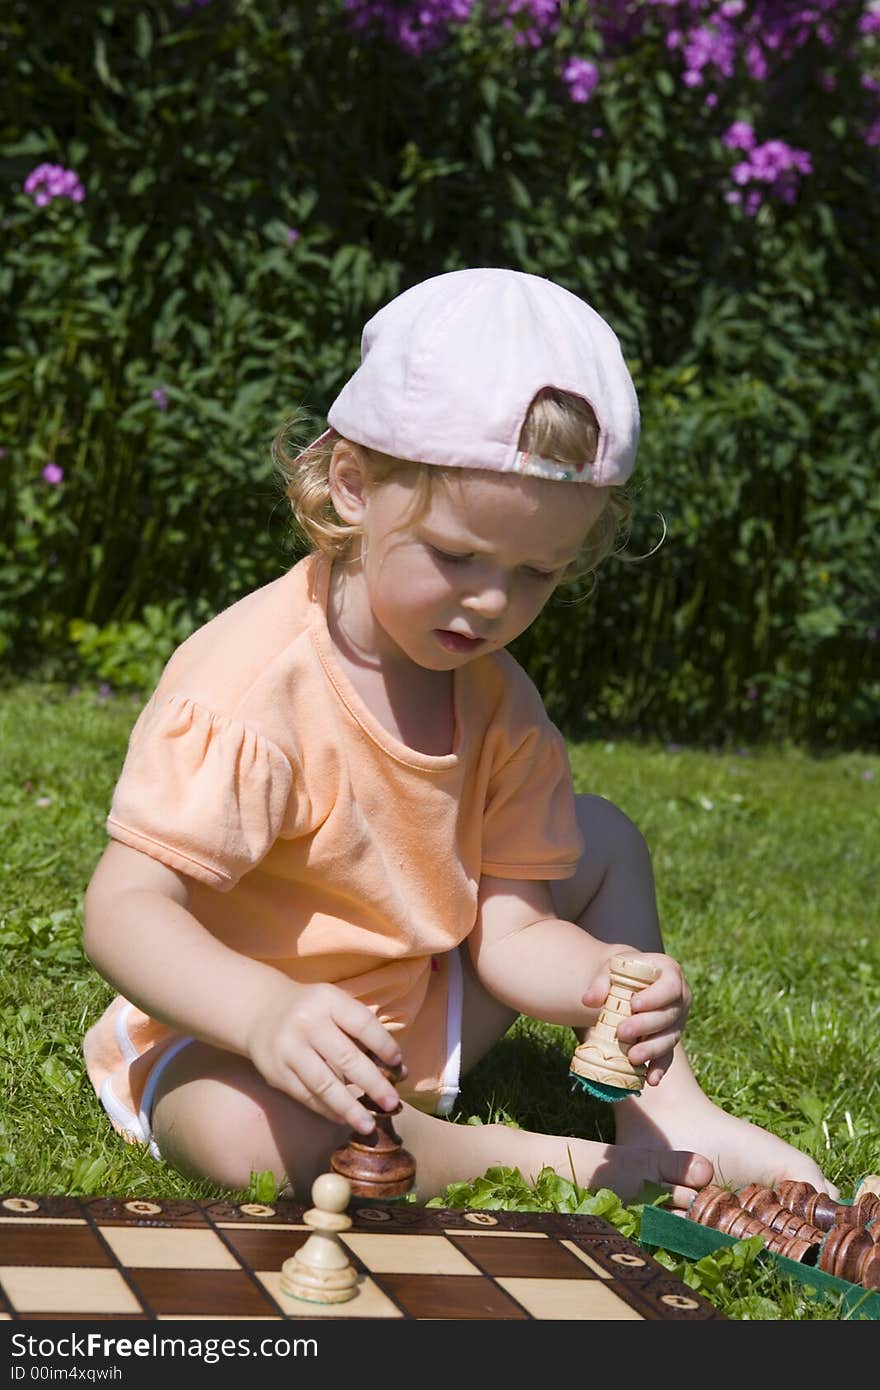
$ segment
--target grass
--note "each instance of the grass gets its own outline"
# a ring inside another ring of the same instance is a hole
[[[695,996],[688,1027],[688,1053],[703,1087],[723,1108],[772,1130],[814,1156],[846,1197],[865,1173],[880,1169],[880,940],[876,924],[877,845],[880,841],[880,755],[852,752],[816,757],[796,749],[712,751],[620,743],[572,745],[575,785],[608,796],[640,825],[653,852],[666,949],[682,962]],[[0,938],[4,961],[0,985],[0,1056],[4,1089],[0,1127],[0,1190],[38,1193],[126,1193],[166,1197],[211,1197],[216,1189],[179,1176],[113,1136],[96,1104],[81,1064],[81,1035],[112,995],[83,957],[80,943],[82,894],[105,842],[104,819],[140,699],[24,682],[0,691]],[[466,1081],[455,1120],[476,1123],[499,1119],[534,1129],[611,1139],[608,1108],[573,1093],[564,1081],[574,1037],[566,1030],[522,1019]],[[732,1317],[812,1320],[845,1317],[835,1299],[809,1298],[764,1261],[732,1261],[702,1289]],[[676,1262],[679,1272],[700,1280],[687,1262]],[[527,1173],[517,1190],[537,1189]]]

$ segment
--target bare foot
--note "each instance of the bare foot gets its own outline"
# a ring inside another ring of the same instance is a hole
[[[448,1183],[471,1180],[495,1165],[517,1168],[527,1181],[534,1181],[545,1166],[586,1189],[609,1188],[624,1202],[637,1201],[647,1183],[668,1190],[671,1207],[686,1210],[698,1190],[713,1180],[713,1165],[709,1159],[690,1150],[676,1151],[659,1135],[631,1144],[610,1144],[567,1136],[547,1135],[500,1124],[473,1126],[453,1123],[420,1113],[405,1104],[394,1124],[416,1159],[419,1191],[423,1200],[442,1194]]]
[[[655,1147],[663,1139],[672,1146],[694,1148],[709,1157],[714,1165],[714,1182],[737,1189],[755,1181],[771,1187],[785,1179],[809,1182],[820,1192],[826,1192],[836,1200],[840,1192],[826,1178],[813,1159],[771,1132],[725,1112],[700,1093],[698,1100],[691,1098],[688,1105],[664,1110],[650,1103],[654,1095],[662,1091],[663,1081],[659,1086],[643,1093],[649,1104],[644,1107],[642,1099],[614,1105],[617,1144]]]
[[[611,1189],[624,1203],[639,1200],[646,1183],[668,1190],[671,1208],[686,1210],[699,1190],[713,1180],[713,1165],[709,1159],[689,1150],[642,1148],[627,1144],[606,1145],[606,1157],[586,1180],[575,1170],[575,1178],[578,1184],[594,1190],[602,1186]]]

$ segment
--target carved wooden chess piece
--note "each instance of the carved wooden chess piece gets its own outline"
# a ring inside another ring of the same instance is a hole
[[[871,1289],[880,1290],[880,1247],[874,1242],[869,1234],[857,1225],[840,1223],[833,1226],[824,1238],[818,1261],[819,1268],[825,1272]]]
[[[823,1231],[779,1202],[775,1190],[754,1182],[737,1192],[737,1199],[741,1206],[772,1230],[784,1236],[803,1240],[818,1247],[823,1237]]]
[[[871,1223],[875,1223],[880,1216],[880,1194],[865,1189],[860,1187],[853,1201],[853,1211],[856,1219],[860,1225],[865,1226]]]
[[[716,1184],[706,1184],[697,1194],[688,1207],[686,1214],[688,1218],[700,1224],[717,1229],[717,1222],[722,1212],[731,1208],[741,1209],[736,1197],[731,1191]]]
[[[353,1130],[346,1144],[333,1152],[330,1159],[331,1169],[348,1180],[353,1196],[377,1200],[398,1199],[413,1190],[415,1178],[415,1159],[405,1148],[393,1125],[393,1116],[403,1108],[400,1101],[392,1112],[383,1111],[369,1096],[360,1097],[362,1104],[376,1116],[376,1128],[366,1136]],[[396,1084],[401,1078],[401,1067],[391,1068],[374,1058],[386,1078]]]
[[[591,1094],[605,1100],[616,1101],[639,1094],[644,1086],[647,1070],[645,1064],[633,1065],[628,1058],[629,1045],[617,1039],[617,1029],[621,1021],[631,1015],[631,998],[654,981],[660,972],[647,961],[615,955],[610,961],[611,989],[595,1023],[573,1054],[570,1065],[570,1074]]]
[[[880,1196],[863,1182],[859,1187],[854,1200],[851,1204],[838,1202],[827,1194],[818,1192],[810,1183],[785,1180],[777,1184],[776,1195],[781,1203],[823,1231],[827,1231],[836,1225],[854,1225],[863,1227],[880,1216]]]
[[[739,1203],[735,1195],[717,1185],[708,1185],[699,1192],[687,1211],[688,1218],[739,1239],[746,1239],[757,1234],[761,1237],[767,1249],[776,1254],[782,1255],[799,1263],[816,1264],[822,1233],[808,1234],[810,1228],[799,1218],[795,1218],[803,1228],[796,1234],[773,1229]]]
[[[350,1184],[336,1173],[324,1173],[316,1179],[311,1190],[314,1207],[303,1214],[303,1221],[313,1232],[296,1253],[283,1262],[281,1274],[281,1288],[284,1293],[306,1301],[323,1304],[339,1303],[351,1299],[357,1292],[357,1272],[339,1238],[339,1233],[350,1228],[352,1219],[344,1213],[351,1196]]]

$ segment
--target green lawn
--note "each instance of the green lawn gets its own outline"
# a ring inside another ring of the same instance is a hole
[[[814,758],[796,750],[718,752],[599,742],[571,747],[576,785],[614,800],[640,825],[653,851],[666,948],[682,962],[695,996],[688,1026],[688,1051],[703,1088],[724,1108],[773,1130],[813,1155],[846,1197],[865,1173],[880,1170],[880,934],[877,930],[877,849],[880,844],[880,755],[853,753]],[[99,1111],[81,1065],[81,1035],[112,994],[83,958],[80,942],[82,894],[104,844],[104,818],[140,700],[24,683],[0,692],[0,942],[4,947],[0,1010],[3,1098],[0,1122],[0,1190],[51,1193],[127,1192],[164,1197],[214,1195],[212,1188],[187,1181],[114,1138]],[[522,1019],[464,1085],[457,1121],[501,1119],[533,1128],[611,1139],[608,1110],[573,1093],[565,1082],[573,1034]],[[741,1260],[698,1285],[733,1317],[828,1319],[843,1316],[833,1299],[812,1300],[766,1263]],[[514,1196],[551,1206],[525,1174]]]

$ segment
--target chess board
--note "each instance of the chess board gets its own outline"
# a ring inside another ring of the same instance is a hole
[[[8,1195],[0,1198],[0,1318],[9,1324],[23,1321],[294,1320],[391,1323],[426,1320],[531,1321],[628,1320],[727,1321],[714,1305],[670,1275],[649,1253],[599,1217],[440,1209],[408,1204],[351,1203],[352,1227],[341,1236],[358,1272],[357,1292],[349,1302],[324,1306],[293,1298],[280,1290],[280,1266],[309,1238],[302,1205],[281,1199],[269,1204],[97,1197],[83,1198]]]

